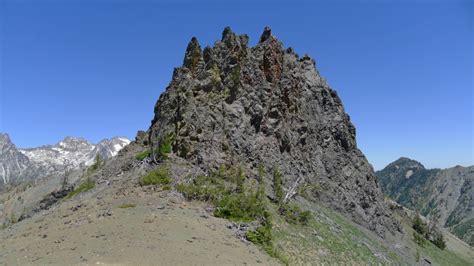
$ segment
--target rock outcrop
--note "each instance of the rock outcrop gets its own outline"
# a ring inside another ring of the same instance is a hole
[[[426,169],[420,162],[406,158],[400,158],[383,169],[383,170],[375,172],[381,182],[383,191],[394,200],[406,207],[417,211],[447,228],[454,234],[472,246],[474,242],[474,166],[466,167],[457,166],[452,168],[444,169]]]
[[[391,217],[384,204],[382,193],[372,167],[357,146],[355,137],[356,131],[337,94],[320,75],[313,59],[306,55],[301,57],[290,48],[284,48],[283,44],[272,35],[270,27],[265,29],[257,45],[253,47],[248,46],[249,36],[236,34],[226,27],[221,38],[213,47],[206,47],[202,50],[196,38],[192,38],[186,50],[183,65],[175,69],[170,84],[155,105],[155,115],[149,130],[149,141],[155,156],[163,142],[172,139],[173,153],[199,167],[207,173],[222,164],[243,165],[249,173],[256,173],[260,164],[269,172],[278,169],[283,175],[286,190],[306,184],[317,189],[313,189],[310,196],[312,200],[321,202],[345,214],[358,223],[383,236],[387,229],[392,232],[400,229],[397,222]]]
[[[0,133],[0,189],[6,184],[13,182],[21,181],[27,179],[29,175],[34,175],[38,170],[35,165],[31,162],[27,156],[23,155],[11,141],[9,135]]]

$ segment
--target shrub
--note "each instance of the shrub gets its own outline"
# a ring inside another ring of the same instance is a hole
[[[284,194],[283,189],[283,183],[282,176],[278,169],[279,168],[275,168],[273,175],[273,188],[274,192],[275,200],[278,204],[281,204],[283,201]]]
[[[216,178],[200,175],[195,178],[190,184],[177,184],[176,188],[178,192],[182,193],[187,200],[195,200],[208,201],[215,202],[224,196],[230,194],[231,190],[225,185],[224,180]]]
[[[69,199],[80,193],[85,192],[94,188],[96,184],[95,183],[95,182],[89,179],[88,180],[80,184],[78,188],[68,193],[68,194],[65,198],[65,199]]]
[[[220,84],[221,80],[220,75],[220,70],[217,64],[214,64],[210,70],[211,72],[211,83],[216,87]]]
[[[124,209],[129,208],[133,208],[137,206],[134,204],[126,203],[124,204],[123,204],[117,207],[120,208]]]
[[[444,239],[443,234],[441,232],[437,231],[432,241],[431,242],[435,245],[442,250],[444,250],[446,247],[446,243]]]
[[[281,252],[281,251],[276,248],[273,240],[271,216],[266,210],[264,213],[263,220],[261,221],[261,225],[254,230],[246,231],[246,238],[250,241],[256,245],[261,247],[271,256],[276,258],[280,260],[283,264],[288,265],[288,260]]]
[[[168,155],[172,152],[172,143],[174,139],[174,137],[172,133],[170,133],[160,140],[158,152],[158,156],[160,160],[162,160],[167,159]]]
[[[272,244],[272,240],[271,227],[267,226],[258,226],[256,230],[248,231],[247,230],[246,237],[247,239],[255,244],[263,246],[268,246]]]
[[[243,221],[247,221],[247,222],[255,220],[261,217],[263,217],[265,209],[264,203],[257,199],[257,193],[250,192],[248,193],[244,193],[225,195],[217,202],[215,211],[214,212],[214,216],[219,217],[226,218],[230,220]]]
[[[300,207],[296,205],[292,204],[283,204],[279,209],[280,214],[284,217],[287,222],[293,224],[298,224],[307,225],[311,217],[311,213],[308,211],[302,211]]]
[[[209,176],[205,176],[201,175],[196,177],[190,184],[178,184],[176,187],[178,192],[182,193],[187,200],[196,200],[209,201],[216,206],[214,214],[215,216],[237,221],[252,221],[262,216],[265,209],[264,202],[258,191],[254,191],[250,189],[246,189],[244,185],[245,176],[241,168],[235,169],[226,169],[225,166],[221,166],[218,171],[213,173]]]
[[[160,167],[150,172],[146,175],[141,178],[140,183],[141,186],[156,185],[168,185],[171,183],[171,179],[169,176],[168,169],[164,166],[160,166]]]
[[[15,215],[16,214],[12,213],[10,219],[10,223],[13,224],[17,223],[18,221],[18,220]]]
[[[149,149],[148,149],[144,151],[139,153],[135,156],[136,160],[143,161],[144,159],[149,157],[151,153]]]
[[[181,183],[176,186],[177,191],[183,194],[186,199],[191,200],[199,200],[211,202],[215,207],[214,216],[236,221],[245,221],[243,222],[257,221],[260,225],[254,230],[246,231],[246,239],[261,247],[271,256],[275,257],[285,264],[288,264],[288,261],[275,246],[273,241],[271,216],[268,210],[267,201],[265,196],[263,179],[264,173],[263,167],[260,167],[259,172],[258,186],[255,188],[244,185],[246,177],[242,168],[227,168],[222,164],[218,170],[212,173],[208,176],[198,176],[188,184]],[[309,214],[299,211],[297,221],[308,221]],[[280,194],[283,195],[282,189]]]
[[[424,247],[424,246],[426,243],[426,239],[420,234],[416,232],[413,232],[413,234],[414,242],[418,244],[419,246]]]
[[[419,214],[416,214],[416,215],[413,222],[412,228],[418,233],[423,236],[425,236],[427,233],[428,232],[427,225],[424,223]]]
[[[7,221],[4,221],[0,226],[0,230],[4,230],[4,229],[8,228],[8,224]]]
[[[244,173],[244,172],[240,166],[237,171],[238,172],[234,174],[234,182],[236,185],[236,191],[237,193],[241,193],[244,192],[244,184],[246,177]]]

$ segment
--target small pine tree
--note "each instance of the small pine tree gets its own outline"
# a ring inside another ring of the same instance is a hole
[[[260,202],[261,201],[265,200],[265,182],[264,184],[265,171],[264,166],[261,164],[260,163],[258,170],[259,175],[258,178],[257,198]]]
[[[236,185],[236,191],[237,193],[241,193],[244,192],[244,187],[245,177],[246,179],[245,174],[242,168],[243,167],[239,167],[237,171],[235,179]]]
[[[282,176],[278,169],[279,168],[275,168],[273,175],[273,188],[274,192],[275,200],[278,204],[281,204],[283,201],[284,196],[283,187],[283,183]]]
[[[442,233],[438,231],[437,230],[432,241],[432,243],[436,245],[436,246],[442,250],[444,250],[446,247],[446,243],[445,241]]]
[[[425,243],[426,243],[426,239],[421,235],[416,232],[413,232],[413,238],[414,242],[418,244],[419,246],[424,247]]]
[[[425,236],[427,233],[427,226],[423,221],[418,213],[417,213],[414,219],[412,227],[416,232],[423,236]]]

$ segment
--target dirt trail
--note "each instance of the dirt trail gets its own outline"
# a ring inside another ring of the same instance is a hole
[[[125,188],[115,187],[90,194],[80,195],[80,198],[69,200],[47,211],[34,216],[0,232],[0,264],[6,265],[51,264],[69,265],[73,264],[98,265],[213,265],[234,265],[249,264],[274,265],[279,263],[254,246],[246,244],[232,235],[232,231],[226,228],[226,220],[213,217],[205,212],[203,204],[185,202],[176,194],[165,192],[147,192],[140,188]],[[137,206],[128,208],[119,208],[124,204],[132,204]]]

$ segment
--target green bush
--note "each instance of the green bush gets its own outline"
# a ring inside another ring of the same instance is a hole
[[[196,177],[190,184],[178,184],[176,187],[177,191],[181,193],[189,200],[198,200],[211,202],[216,208],[214,214],[215,216],[237,221],[252,221],[262,216],[265,209],[264,202],[260,199],[262,198],[257,191],[253,191],[245,188],[244,184],[245,176],[241,168],[237,169],[227,169],[222,165],[218,171],[213,173],[209,176],[205,176],[201,175]]]
[[[96,184],[95,183],[95,182],[89,179],[88,180],[80,184],[78,188],[73,191],[70,192],[65,198],[65,199],[69,199],[80,193],[85,192],[94,188]]]
[[[261,225],[254,230],[246,231],[246,238],[250,241],[256,245],[261,247],[271,256],[280,260],[283,264],[288,265],[288,260],[281,252],[281,251],[276,248],[273,240],[271,216],[268,211],[264,212],[263,220],[261,221]]]
[[[246,236],[248,240],[261,247],[270,255],[278,259],[286,265],[288,261],[275,246],[272,235],[272,226],[271,217],[268,208],[268,203],[265,195],[263,178],[265,173],[263,167],[259,168],[258,186],[255,188],[252,186],[246,186],[246,178],[245,174],[241,168],[226,168],[223,164],[219,169],[208,176],[198,176],[188,184],[181,183],[176,186],[177,191],[183,194],[186,199],[191,200],[199,200],[211,202],[215,207],[214,216],[236,221],[243,221],[245,222],[258,221],[259,225],[255,230],[247,231]],[[296,220],[304,223],[309,220],[309,213],[299,211]],[[283,191],[281,187],[281,200],[283,196]]]
[[[214,216],[224,218],[231,220],[241,221],[245,221],[249,222],[258,219],[262,217],[265,211],[265,207],[263,202],[259,200],[256,193],[252,192],[247,192],[249,193],[244,193],[225,195],[217,202],[215,211],[214,212]]]
[[[123,204],[117,207],[120,208],[124,209],[129,208],[133,208],[137,206],[134,204],[126,203],[124,204]]]
[[[446,243],[444,239],[443,234],[441,232],[437,231],[432,241],[431,242],[435,245],[442,250],[444,250],[446,247]]]
[[[426,240],[423,235],[420,234],[416,232],[413,232],[413,234],[414,242],[418,244],[419,246],[424,247],[426,243]]]
[[[427,234],[428,230],[427,225],[424,223],[419,214],[416,214],[416,215],[413,222],[412,228],[418,233],[423,236],[424,236]]]
[[[160,160],[162,160],[167,159],[168,155],[172,152],[172,145],[174,138],[174,137],[172,133],[170,133],[160,140],[158,152],[158,156]]]
[[[279,205],[280,204],[283,202],[284,196],[283,187],[283,183],[282,176],[278,169],[279,168],[275,168],[273,175],[273,188],[275,199],[275,203],[276,201]]]
[[[193,200],[210,201],[215,203],[224,196],[230,194],[232,190],[225,186],[224,180],[201,175],[195,178],[190,184],[178,184],[176,187],[177,191],[183,194],[184,197],[188,200]]]
[[[144,159],[149,157],[151,153],[149,149],[146,150],[142,152],[141,152],[135,156],[136,160],[143,161]]]
[[[171,179],[169,175],[168,170],[165,166],[160,166],[160,167],[150,172],[146,175],[141,178],[140,183],[141,186],[156,185],[168,185],[171,183]]]
[[[311,218],[311,213],[308,211],[302,211],[300,207],[294,204],[285,204],[281,206],[280,205],[279,211],[280,213],[285,219],[288,223],[295,224],[307,225],[309,221]]]
[[[12,213],[10,219],[10,223],[13,224],[17,223],[18,221],[18,220],[15,215],[16,214]]]
[[[221,82],[220,74],[220,70],[217,64],[214,64],[210,70],[211,76],[211,83],[215,86],[213,87],[217,87]]]
[[[237,171],[234,175],[234,182],[236,185],[236,191],[237,193],[241,193],[244,192],[244,184],[246,177],[244,173],[244,172],[240,166]]]

